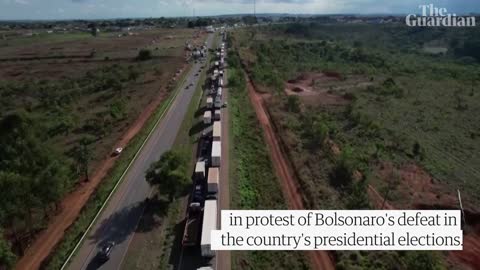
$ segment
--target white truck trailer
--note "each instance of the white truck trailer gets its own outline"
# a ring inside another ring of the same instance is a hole
[[[208,169],[207,188],[208,193],[211,194],[215,194],[218,192],[219,180],[219,168],[213,168],[213,167]]]
[[[211,231],[217,229],[217,200],[207,200],[205,201],[203,222],[201,240],[201,253],[202,257],[211,258],[215,256],[215,251],[211,250]]]
[[[212,120],[212,114],[210,110],[208,110],[204,112],[203,120],[204,124],[208,125],[211,124]]]
[[[221,142],[219,141],[213,141],[212,144],[212,148],[211,161],[212,167],[220,167],[221,163]]]
[[[221,141],[221,122],[219,121],[214,121],[213,128],[213,141]]]
[[[213,98],[211,97],[207,97],[206,104],[207,108],[212,108],[213,106]]]
[[[196,163],[195,170],[195,178],[196,180],[200,180],[205,179],[206,173],[205,161],[199,161]]]

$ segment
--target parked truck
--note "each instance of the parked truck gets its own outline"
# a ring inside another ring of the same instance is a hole
[[[221,108],[222,104],[222,102],[221,97],[217,95],[216,99],[215,97],[214,107],[217,109]]]
[[[182,241],[182,245],[188,247],[197,245],[199,236],[200,228],[202,213],[202,208],[200,203],[196,202],[192,202],[189,206],[186,219],[186,223],[183,237]]]
[[[201,180],[205,179],[206,174],[205,173],[206,168],[205,165],[205,161],[199,161],[196,163],[195,170],[195,180]]]
[[[211,97],[207,97],[206,104],[207,108],[212,108],[213,106],[213,98]]]
[[[208,169],[208,173],[207,190],[208,194],[211,195],[215,194],[218,192],[219,180],[219,168],[216,168],[212,167]]]
[[[208,110],[204,112],[203,121],[205,125],[207,125],[211,124],[212,120],[212,114],[210,110]]]
[[[221,142],[219,141],[213,141],[212,144],[211,163],[212,167],[220,167],[221,163]]]
[[[201,253],[202,257],[210,258],[215,256],[215,251],[211,251],[211,231],[217,229],[217,200],[206,200],[205,202],[203,222],[202,226],[201,247]]]
[[[213,141],[220,141],[221,139],[221,122],[219,121],[214,121],[213,128]]]

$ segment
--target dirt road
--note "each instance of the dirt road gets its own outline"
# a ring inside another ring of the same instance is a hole
[[[246,75],[248,91],[251,102],[254,107],[257,116],[264,132],[264,136],[272,159],[273,165],[277,175],[281,182],[282,190],[286,199],[290,209],[305,209],[303,204],[301,191],[299,189],[298,183],[294,176],[293,171],[287,159],[280,146],[273,128],[271,124],[270,119],[265,109],[262,96],[255,91],[255,87]],[[324,251],[308,251],[307,253],[311,261],[311,268],[317,270],[333,270],[335,269],[333,261],[328,252]]]

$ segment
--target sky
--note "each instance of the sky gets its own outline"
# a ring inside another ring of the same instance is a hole
[[[196,16],[202,16],[253,13],[253,0],[0,0],[0,20],[22,20],[53,19],[57,20],[68,19],[98,19],[121,18],[193,16],[194,11]],[[428,0],[424,1],[418,0],[256,0],[256,13],[321,14],[353,14],[400,14],[419,13],[419,4],[433,4],[439,7],[447,8],[448,12],[461,14],[475,12],[480,14],[480,0]]]

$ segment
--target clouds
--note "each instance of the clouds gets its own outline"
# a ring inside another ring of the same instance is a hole
[[[161,17],[184,16],[192,14],[193,7],[195,10],[195,14],[200,16],[247,13],[253,12],[253,0],[47,0],[0,0],[0,19],[54,19],[58,18],[87,19],[130,17]],[[418,5],[426,2],[435,4],[440,7],[445,7],[451,12],[461,13],[470,12],[480,12],[480,1],[476,0],[397,0],[393,1],[377,0],[256,0],[256,13],[332,14],[337,13],[361,14],[384,13],[405,14],[419,12]]]

